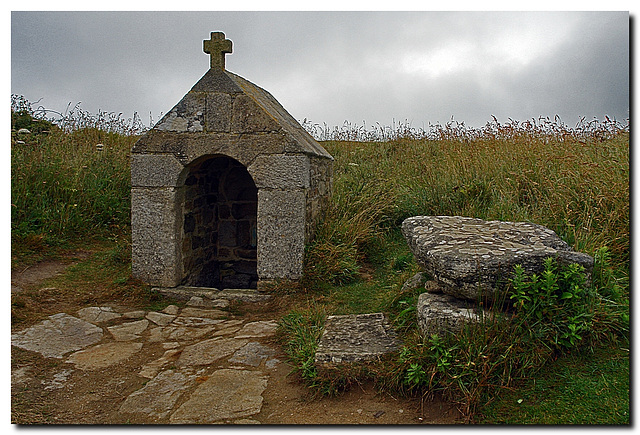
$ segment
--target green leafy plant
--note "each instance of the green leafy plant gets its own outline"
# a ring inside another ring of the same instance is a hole
[[[594,292],[585,286],[586,281],[584,268],[577,264],[571,264],[560,271],[554,259],[548,257],[544,262],[544,269],[539,277],[536,273],[527,278],[521,265],[517,265],[511,282],[513,287],[510,297],[516,309],[516,315],[523,332],[545,342],[550,339],[554,346],[566,349],[574,347],[582,338],[582,332],[589,330],[593,311]]]

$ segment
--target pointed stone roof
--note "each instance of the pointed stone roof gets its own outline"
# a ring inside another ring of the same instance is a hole
[[[132,153],[149,151],[162,152],[174,151],[178,156],[181,152],[178,148],[175,140],[168,137],[169,133],[178,134],[187,134],[192,133],[198,136],[207,135],[209,139],[218,144],[222,141],[236,141],[242,138],[245,144],[247,135],[276,135],[281,138],[286,147],[280,152],[299,153],[331,159],[331,155],[294,119],[270,93],[245,79],[224,69],[224,53],[232,52],[230,42],[223,38],[208,45],[212,41],[205,41],[205,51],[212,56],[211,67],[173,109],[166,114],[150,131],[137,142]],[[266,141],[257,137],[254,146],[259,147]],[[216,46],[225,41],[229,42],[216,51]],[[212,40],[221,33],[212,33]],[[167,148],[166,142],[174,145]],[[220,61],[220,49],[223,57]],[[159,142],[165,142],[162,146]]]

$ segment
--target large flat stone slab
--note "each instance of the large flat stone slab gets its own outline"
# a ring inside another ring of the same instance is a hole
[[[250,342],[235,352],[229,360],[230,363],[238,363],[254,367],[258,367],[262,361],[272,362],[266,366],[274,365],[278,361],[272,358],[276,353],[275,349],[269,347],[257,342]]]
[[[188,326],[170,326],[163,327],[155,327],[150,330],[150,336],[148,340],[151,342],[168,341],[172,341],[189,342],[200,338],[206,335],[215,329],[214,325],[196,327]]]
[[[130,341],[135,340],[140,338],[140,334],[146,330],[149,324],[149,321],[145,319],[137,321],[124,323],[124,324],[115,326],[107,327],[109,331],[113,336],[116,341]]]
[[[51,316],[47,320],[11,336],[11,344],[20,348],[37,352],[46,357],[55,358],[61,358],[67,353],[79,350],[96,343],[103,338],[103,329],[88,322],[64,313],[59,313]]]
[[[87,349],[76,352],[70,355],[66,362],[75,364],[77,368],[84,370],[95,370],[104,368],[122,362],[141,350],[143,345],[142,343],[123,341],[118,341],[96,345]]]
[[[550,257],[554,258],[561,264],[577,263],[585,267],[587,274],[591,273],[594,261],[591,256],[575,251],[551,230],[540,225],[524,222],[485,221],[480,219],[456,216],[417,216],[405,220],[402,225],[402,231],[413,253],[417,263],[423,267],[442,288],[443,292],[459,298],[476,301],[486,298],[490,300],[496,299],[500,291],[513,275],[515,265],[520,264],[528,274],[539,273],[544,270],[544,260]]]
[[[389,352],[397,350],[399,345],[399,341],[383,313],[334,316],[328,316],[315,356],[315,362],[321,366],[331,366],[343,363],[347,363],[374,360]]]
[[[180,396],[190,385],[194,380],[195,376],[185,374],[171,370],[167,370],[158,374],[142,388],[129,395],[120,408],[120,412],[125,413],[142,414],[158,418],[162,418],[169,415]]]
[[[182,349],[171,348],[173,349],[167,349],[163,355],[159,358],[144,365],[141,370],[138,374],[143,377],[149,378],[150,379],[155,377],[161,370],[164,366],[174,361],[180,353]]]
[[[232,419],[245,418],[260,412],[263,400],[262,394],[267,385],[267,377],[258,371],[226,369],[221,369],[216,371],[191,394],[190,398],[177,409],[170,417],[170,422],[174,424],[207,424]]]
[[[197,317],[213,319],[222,319],[228,317],[229,313],[221,310],[215,309],[203,309],[190,307],[186,307],[181,310],[180,315],[182,317]]]
[[[120,318],[122,315],[114,311],[112,307],[105,306],[107,307],[89,307],[81,309],[76,314],[82,319],[88,322],[93,323],[101,323],[109,321],[115,319]]]
[[[165,326],[172,322],[175,318],[177,316],[168,314],[156,312],[149,312],[146,317],[149,320],[160,326]]]
[[[231,355],[237,350],[246,344],[248,340],[232,338],[216,338],[202,341],[186,347],[181,354],[176,364],[179,367],[191,367],[195,366],[208,365],[220,359]]]
[[[260,321],[252,322],[245,324],[241,330],[237,332],[235,336],[237,339],[246,338],[251,338],[266,337],[274,335],[276,331],[277,327],[277,322],[274,320],[270,321]]]

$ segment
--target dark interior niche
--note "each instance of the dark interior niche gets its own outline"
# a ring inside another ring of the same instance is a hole
[[[199,287],[232,288],[256,288],[258,279],[257,272],[257,189],[251,176],[243,165],[234,159],[224,156],[212,156],[193,164],[185,182],[185,192],[182,253],[184,278],[182,284]]]

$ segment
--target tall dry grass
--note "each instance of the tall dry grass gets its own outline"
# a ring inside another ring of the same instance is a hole
[[[12,96],[11,182],[11,232],[14,251],[26,250],[27,254],[40,253],[54,246],[79,243],[92,238],[128,233],[130,222],[130,171],[129,160],[130,150],[140,130],[131,120],[125,120],[121,116],[100,114],[93,116],[76,108],[55,121],[46,118],[44,109],[33,108],[31,104],[22,97]],[[27,128],[31,133],[19,133],[20,128]]]
[[[629,265],[629,126],[612,121],[581,123],[571,129],[559,121],[545,120],[499,124],[496,120],[479,129],[466,128],[463,124],[452,123],[422,132],[405,127],[382,133],[391,139],[380,141],[329,140],[322,143],[334,157],[334,194],[330,209],[314,243],[308,251],[308,271],[313,279],[323,279],[343,284],[356,277],[368,242],[389,228],[397,228],[404,218],[417,215],[455,215],[511,221],[529,221],[549,227],[577,250],[593,255],[600,248],[606,246],[612,254],[613,263],[627,270]],[[337,137],[374,138],[379,134],[375,129],[367,135],[358,126],[353,132],[336,132]]]

